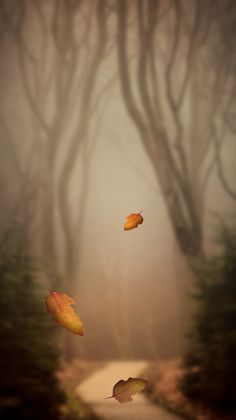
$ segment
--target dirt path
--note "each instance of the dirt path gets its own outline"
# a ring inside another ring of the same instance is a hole
[[[141,361],[115,361],[109,363],[103,368],[93,374],[78,386],[76,391],[85,402],[92,407],[95,413],[105,420],[181,420],[181,418],[169,413],[156,405],[152,404],[144,395],[140,394],[136,395],[133,402],[125,404],[121,404],[113,399],[103,399],[106,397],[111,395],[113,386],[119,379],[128,379],[129,376],[134,377],[138,376],[147,366],[149,362]]]

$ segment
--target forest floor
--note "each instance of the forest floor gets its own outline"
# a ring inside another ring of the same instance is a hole
[[[150,385],[147,392],[151,401],[155,402],[182,416],[187,419],[192,420],[233,420],[233,417],[222,417],[222,415],[204,408],[198,403],[194,403],[185,397],[178,385],[183,375],[183,370],[181,367],[181,359],[173,359],[171,360],[157,361],[149,364],[148,368],[144,372],[145,378],[149,381]]]
[[[156,404],[154,404],[147,399],[145,394],[141,393],[134,396],[133,402],[125,404],[121,404],[114,399],[105,399],[106,397],[111,395],[113,387],[118,380],[123,379],[128,379],[130,375],[132,377],[142,376],[145,380],[145,375],[143,376],[142,372],[147,369],[149,363],[146,361],[111,361],[99,370],[97,370],[90,376],[79,384],[76,391],[80,398],[88,404],[98,416],[104,420],[176,420],[180,420],[182,418],[167,411]]]
[[[88,404],[80,398],[76,392],[76,389],[79,383],[83,382],[84,380],[98,370],[104,367],[107,364],[104,362],[89,360],[74,359],[71,363],[64,363],[62,369],[58,372],[58,377],[66,394],[66,404],[62,408],[62,416],[63,420],[74,420],[83,418],[85,420],[99,420],[99,418],[94,412]]]
[[[116,361],[106,362],[75,359],[73,362],[66,364],[59,374],[59,377],[67,395],[67,403],[64,408],[63,417],[66,420],[74,420],[81,418],[85,420],[114,420],[118,419],[125,420],[179,420],[183,419],[196,420],[232,420],[232,417],[226,417],[210,411],[191,401],[184,396],[178,386],[180,380],[183,374],[181,367],[181,360],[177,359],[158,361],[149,363],[148,361]],[[129,404],[120,404],[113,399],[107,400],[103,398],[111,395],[114,384],[120,379],[128,379],[129,376],[133,377],[138,376],[148,380],[149,384],[147,392],[134,396],[134,401]]]

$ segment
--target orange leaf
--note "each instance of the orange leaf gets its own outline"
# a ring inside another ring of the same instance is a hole
[[[46,299],[46,307],[49,313],[51,313],[57,323],[64,327],[71,332],[78,335],[83,336],[83,325],[79,317],[71,306],[71,305],[75,304],[75,300],[68,295],[64,293],[52,291],[49,291],[49,294]]]
[[[121,380],[117,382],[113,388],[113,395],[110,397],[106,397],[109,398],[114,398],[121,403],[129,402],[133,400],[131,396],[145,389],[148,383],[146,380],[138,378],[132,378],[130,377],[127,381]]]
[[[137,213],[128,215],[126,219],[127,219],[124,225],[124,230],[130,230],[138,227],[139,224],[142,224],[144,219],[143,218],[140,211],[140,213]]]

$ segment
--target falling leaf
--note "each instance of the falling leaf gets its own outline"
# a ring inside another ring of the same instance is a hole
[[[130,230],[138,227],[139,224],[142,224],[144,219],[143,218],[141,214],[141,212],[137,213],[131,214],[127,216],[127,219],[124,225],[124,230]]]
[[[46,307],[49,313],[51,313],[57,323],[64,327],[71,332],[78,335],[83,336],[83,325],[79,317],[71,306],[75,304],[75,300],[68,295],[64,293],[52,291],[49,291],[49,294],[46,299]]]
[[[112,398],[114,398],[121,403],[129,402],[133,400],[131,396],[145,389],[148,383],[146,380],[138,378],[132,378],[130,377],[127,381],[121,380],[117,382],[113,388],[113,394],[111,397],[107,397],[107,399]]]

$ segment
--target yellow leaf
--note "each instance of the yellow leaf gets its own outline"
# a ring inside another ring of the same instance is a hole
[[[50,291],[46,299],[46,307],[49,313],[51,313],[57,323],[64,327],[71,332],[78,335],[83,336],[83,325],[79,317],[71,306],[71,305],[75,304],[75,300],[68,295],[60,292]]]
[[[124,230],[130,230],[138,227],[139,224],[142,224],[144,219],[143,218],[140,211],[140,213],[137,213],[128,215],[126,219],[127,219],[124,225]]]
[[[113,388],[113,395],[110,397],[106,397],[109,398],[114,398],[121,403],[129,402],[133,400],[131,396],[145,389],[148,383],[146,380],[139,378],[132,378],[130,377],[127,381],[121,380],[117,382]]]

